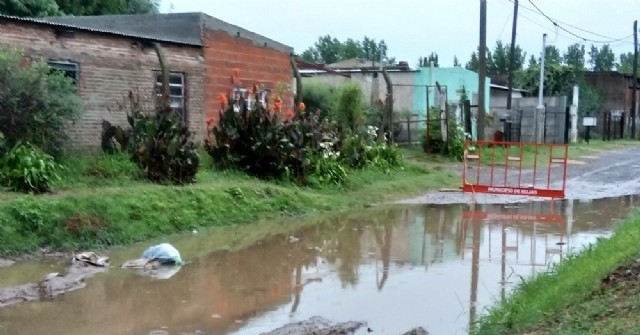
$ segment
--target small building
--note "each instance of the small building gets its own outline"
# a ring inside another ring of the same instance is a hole
[[[216,119],[219,111],[218,94],[229,92],[232,71],[237,71],[242,84],[238,89],[244,92],[255,83],[264,87],[267,93],[282,84],[290,85],[292,81],[290,58],[292,48],[247,30],[214,18],[203,13],[178,13],[171,14],[86,16],[76,17],[22,18],[0,15],[0,47],[23,49],[26,58],[46,60],[51,67],[63,70],[76,81],[78,91],[85,103],[84,116],[69,131],[74,146],[84,149],[99,149],[102,121],[106,120],[118,125],[126,125],[126,113],[118,110],[118,104],[132,90],[138,90],[152,99],[159,84],[159,66],[153,43],[161,44],[171,71],[171,104],[187,121],[197,140],[201,141],[206,135],[205,118]]]
[[[458,104],[461,98],[463,88],[472,105],[477,103],[477,98],[479,83],[478,74],[460,67],[446,68],[432,67],[410,68],[407,62],[400,62],[396,65],[383,65],[388,73],[393,86],[395,121],[406,122],[410,126],[403,126],[404,130],[398,136],[399,141],[413,141],[418,139],[418,132],[425,127],[428,107]],[[350,59],[341,62],[327,65],[297,61],[304,82],[322,82],[332,85],[337,85],[343,82],[349,81],[358,83],[361,87],[366,100],[370,102],[380,99],[384,99],[386,95],[386,84],[383,78],[379,74],[381,67],[378,62],[366,61],[358,59]],[[489,112],[490,100],[490,78],[486,79],[486,107]],[[461,110],[457,109],[457,118],[461,120]]]
[[[614,121],[619,121],[624,117],[624,124],[628,132],[630,121],[630,115],[632,108],[633,86],[633,77],[616,71],[598,71],[594,72],[589,72],[585,73],[585,80],[591,86],[600,94],[602,104],[598,113],[596,131],[602,133],[604,122],[604,114],[610,113]],[[640,104],[640,94],[638,94],[637,104]],[[640,92],[640,79],[637,84]]]

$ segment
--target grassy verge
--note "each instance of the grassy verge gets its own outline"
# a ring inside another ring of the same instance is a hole
[[[491,310],[480,321],[473,333],[477,335],[524,334],[640,334],[640,324],[638,320],[640,304],[640,286],[638,280],[640,269],[636,260],[640,254],[640,214],[637,213],[622,224],[611,238],[604,239],[580,253],[570,257],[548,273],[540,274],[518,287],[511,296]]]
[[[300,188],[290,184],[265,182],[242,174],[227,172],[215,172],[207,167],[206,161],[196,184],[182,187],[152,185],[132,178],[126,159],[102,158],[109,161],[96,163],[91,160],[77,160],[71,164],[62,181],[56,185],[56,194],[31,196],[2,192],[3,201],[0,205],[0,255],[35,252],[42,246],[54,249],[94,248],[135,243],[171,234],[209,227],[222,227],[290,216],[334,211],[376,203],[420,193],[433,188],[456,185],[458,177],[441,169],[427,169],[413,165],[388,174],[372,170],[351,172],[349,186],[342,188],[328,186],[320,189]]]

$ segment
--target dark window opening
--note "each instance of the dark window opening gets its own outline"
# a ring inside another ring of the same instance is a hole
[[[185,96],[185,75],[182,73],[170,73],[169,80],[170,106],[172,110],[183,118],[183,120],[187,121],[186,111]],[[157,73],[156,78],[156,88],[158,103],[162,100],[162,75]]]
[[[64,76],[71,79],[76,87],[79,77],[79,67],[77,63],[70,62],[66,61],[49,61],[48,64],[50,69],[50,73],[59,72],[63,73]]]

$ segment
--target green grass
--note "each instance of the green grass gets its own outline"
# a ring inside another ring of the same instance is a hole
[[[636,213],[619,227],[610,239],[602,239],[579,254],[571,256],[549,272],[540,274],[525,282],[520,286],[503,302],[491,309],[482,317],[472,333],[476,335],[531,334],[638,334],[640,330],[639,312],[640,304],[640,288],[637,277],[630,282],[633,286],[627,284],[608,286],[602,284],[602,280],[619,267],[631,263],[640,256],[640,213]]]
[[[489,165],[493,162],[494,165],[505,165],[508,157],[518,157],[522,156],[522,168],[532,168],[536,165],[539,167],[548,167],[551,153],[553,158],[563,158],[565,153],[564,148],[560,146],[554,147],[550,153],[549,147],[540,147],[536,155],[535,149],[530,146],[523,146],[521,154],[519,146],[512,146],[507,148],[499,146],[490,147],[488,146],[482,146],[481,163],[485,165]],[[569,145],[568,149],[567,158],[571,160],[579,160],[589,156],[596,155],[604,151],[619,149],[635,145],[640,145],[640,141],[622,140],[611,141],[593,140],[588,143],[582,142]],[[407,159],[423,166],[440,168],[444,165],[450,165],[458,162],[453,159],[437,155],[429,155],[424,153],[420,146],[406,146],[401,148],[401,150]],[[515,167],[519,166],[519,162],[512,160],[508,162],[509,166]],[[470,162],[478,162],[472,160]]]
[[[0,193],[0,255],[31,253],[42,247],[57,249],[87,249],[130,244],[182,232],[211,227],[223,227],[315,213],[324,213],[373,204],[421,193],[434,188],[456,185],[459,181],[457,176],[442,169],[427,169],[410,164],[403,169],[388,174],[375,170],[354,171],[350,173],[350,184],[343,188],[331,186],[318,189],[298,187],[288,183],[268,182],[249,177],[240,173],[214,171],[204,154],[203,166],[197,177],[198,183],[184,187],[153,185],[131,176],[133,170],[125,157],[79,158],[69,161],[61,182],[57,183],[53,194],[35,196],[4,192]]]

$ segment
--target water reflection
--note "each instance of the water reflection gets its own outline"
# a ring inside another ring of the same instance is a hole
[[[276,236],[238,252],[218,252],[196,259],[168,281],[156,281],[117,269],[91,279],[87,288],[70,294],[53,302],[23,304],[0,311],[0,334],[129,334],[142,335],[160,331],[166,334],[260,334],[285,324],[318,315],[334,321],[366,320],[376,334],[396,334],[421,325],[434,334],[465,334],[468,326],[486,306],[508,294],[520,276],[526,277],[537,271],[545,271],[552,262],[559,261],[567,252],[608,233],[610,229],[631,207],[635,198],[629,197],[582,202],[574,201],[512,205],[395,207],[365,211],[340,220],[333,220],[297,232],[294,239],[284,236]],[[207,236],[196,236],[194,242],[201,243]]]

